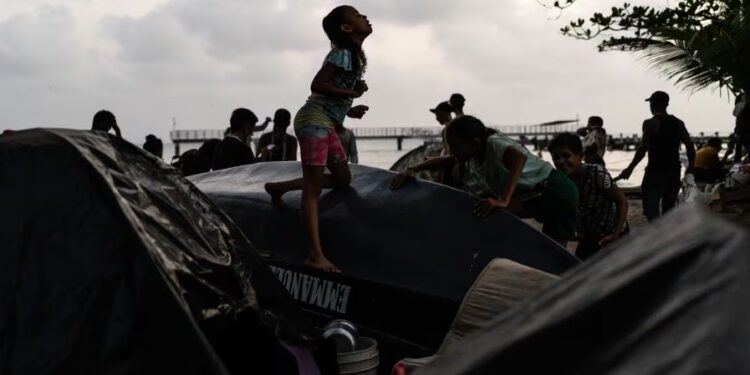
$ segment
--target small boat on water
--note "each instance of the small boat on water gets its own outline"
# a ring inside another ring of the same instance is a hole
[[[424,144],[411,150],[398,159],[389,169],[390,170],[396,172],[401,172],[405,170],[409,167],[414,166],[423,162],[428,159],[440,156],[443,149],[442,142],[434,142],[426,141]],[[423,171],[418,173],[417,177],[428,181],[439,182],[439,173],[431,171]]]

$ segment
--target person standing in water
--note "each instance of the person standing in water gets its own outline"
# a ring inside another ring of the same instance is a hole
[[[323,65],[314,78],[311,85],[312,93],[305,104],[297,113],[294,120],[294,129],[300,145],[303,178],[266,184],[264,189],[269,193],[273,206],[284,207],[282,196],[291,190],[302,190],[301,204],[304,224],[309,236],[309,254],[306,262],[308,266],[332,272],[341,272],[324,254],[319,233],[318,200],[323,188],[346,188],[350,183],[351,177],[344,148],[334,129],[343,124],[345,117],[362,118],[369,107],[361,105],[353,106],[353,99],[361,97],[369,88],[362,78],[368,61],[362,48],[363,41],[372,33],[372,27],[366,16],[351,6],[340,6],[333,9],[323,20],[323,28],[333,47],[326,57]],[[331,173],[324,173],[327,166]]]
[[[681,181],[680,143],[685,144],[689,165],[686,173],[693,173],[696,151],[693,143],[683,121],[674,116],[667,113],[667,108],[669,104],[669,97],[667,93],[660,91],[655,91],[648,99],[653,117],[644,121],[642,140],[631,163],[615,180],[628,179],[639,162],[648,154],[648,162],[641,186],[643,205],[643,212],[649,221],[653,221],[670,210],[676,205]]]

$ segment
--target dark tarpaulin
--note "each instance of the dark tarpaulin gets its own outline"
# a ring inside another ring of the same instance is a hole
[[[750,242],[746,231],[714,216],[703,208],[683,206],[569,273],[541,294],[490,323],[482,332],[468,338],[417,374],[604,374],[750,374]]]
[[[459,302],[476,277],[491,259],[502,257],[554,274],[562,273],[578,264],[579,260],[552,240],[507,212],[498,212],[483,219],[476,218],[471,211],[478,198],[457,190],[425,181],[412,181],[397,191],[390,191],[389,184],[394,172],[358,165],[351,165],[352,179],[350,188],[326,192],[320,197],[319,210],[321,238],[327,257],[347,275],[440,297],[449,300]],[[301,177],[301,165],[297,162],[274,162],[254,164],[195,176],[189,178],[220,207],[262,251],[270,253],[272,258],[301,266],[307,255],[308,241],[300,219],[300,191],[290,192],[284,197],[288,207],[284,209],[273,208],[264,187],[264,183]]]
[[[311,340],[310,328],[295,304],[241,232],[202,194],[174,170],[132,145],[101,132],[37,129],[0,136],[0,374],[182,374],[295,373],[297,364],[276,338],[304,345]]]

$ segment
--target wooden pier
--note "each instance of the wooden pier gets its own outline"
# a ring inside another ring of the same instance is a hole
[[[360,127],[354,126],[350,128],[358,139],[368,140],[389,139],[395,139],[397,143],[397,148],[400,152],[403,147],[403,139],[410,139],[436,140],[441,138],[442,126],[404,127]],[[562,132],[575,132],[580,126],[576,123],[568,123],[559,125],[532,125],[510,126],[493,126],[492,128],[517,139],[524,145],[531,145],[536,151],[540,148],[544,149],[551,138]],[[175,148],[175,156],[180,155],[180,144],[198,144],[210,139],[223,139],[225,130],[215,129],[207,130],[174,130],[169,133]],[[626,135],[620,132],[618,135],[610,134],[607,147],[610,150],[634,151],[641,142],[640,134]],[[706,143],[710,137],[720,137],[726,144],[730,138],[728,134],[721,135],[717,132],[708,135],[701,132],[692,137],[697,149]],[[258,133],[253,136],[253,140],[256,144],[262,134]]]
[[[404,139],[417,139],[432,140],[441,138],[442,126],[402,127],[365,127],[351,126],[350,128],[357,139],[369,140],[378,139],[396,139],[398,151],[402,150]],[[576,132],[578,125],[569,123],[560,125],[531,125],[509,126],[498,126],[492,128],[510,136],[518,138],[524,143],[529,144],[534,139],[541,140],[550,138],[557,134],[564,132]],[[171,130],[170,136],[175,148],[175,155],[180,155],[180,144],[202,143],[210,139],[223,139],[225,130],[217,129],[208,129],[206,130]],[[262,134],[255,134],[252,138],[256,143]]]
[[[616,136],[610,135],[609,138],[607,148],[611,150],[635,151],[641,142],[641,134],[634,134],[630,136],[624,135],[621,133]],[[696,135],[692,135],[691,137],[696,147],[696,150],[699,149],[707,143],[708,139],[715,137],[720,138],[724,144],[728,144],[730,133],[720,134],[718,131],[711,134],[708,134],[701,132]]]

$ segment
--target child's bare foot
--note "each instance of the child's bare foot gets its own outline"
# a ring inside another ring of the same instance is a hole
[[[265,191],[270,195],[271,199],[272,206],[279,208],[283,208],[287,206],[286,205],[282,198],[284,192],[280,192],[278,188],[278,183],[266,183],[264,186]]]
[[[305,265],[314,268],[322,270],[326,272],[341,273],[340,269],[323,256],[319,257],[312,258],[310,257],[305,261]]]

